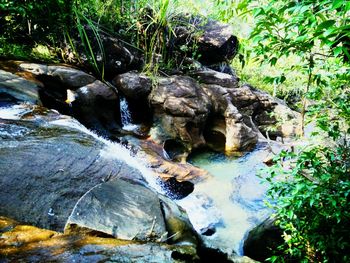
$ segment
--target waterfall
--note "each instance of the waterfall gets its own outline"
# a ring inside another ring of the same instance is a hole
[[[120,100],[120,106],[121,118],[121,122],[123,127],[131,124],[132,123],[132,119],[131,114],[130,112],[128,103],[125,97],[121,97]]]
[[[156,175],[147,168],[145,163],[140,159],[136,157],[131,156],[130,151],[123,146],[117,143],[108,140],[99,136],[92,131],[88,129],[76,120],[72,118],[68,118],[64,119],[54,120],[49,123],[62,126],[67,126],[78,130],[82,132],[90,135],[105,145],[105,148],[101,150],[100,156],[104,158],[111,159],[118,159],[123,161],[140,172],[151,188],[152,188],[159,193],[164,194],[164,191],[158,183]]]
[[[131,123],[133,122],[131,114],[128,103],[125,97],[121,97],[120,100],[120,109],[121,117],[122,129],[128,131],[132,131],[138,128],[138,125]]]
[[[50,121],[49,123],[55,125],[63,126],[72,128],[80,131],[91,136],[105,145],[105,147],[101,150],[100,155],[103,158],[119,159],[123,161],[140,172],[151,188],[152,188],[159,193],[165,194],[160,186],[157,182],[157,178],[146,166],[139,158],[131,156],[129,150],[121,145],[117,143],[108,140],[99,136],[93,132],[88,129],[76,120],[70,117],[62,115],[60,119]],[[33,112],[36,106],[25,104],[19,104],[21,105],[16,105],[4,107],[0,107],[0,118],[7,119],[16,120],[20,120],[22,116],[28,113]],[[40,118],[40,116],[35,116],[34,119]]]

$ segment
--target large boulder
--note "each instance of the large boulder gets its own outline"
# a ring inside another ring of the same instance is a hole
[[[86,73],[82,71],[71,67],[72,66],[50,65],[31,63],[22,63],[18,66],[20,70],[30,72],[36,75],[45,82],[50,82],[57,85],[62,85],[66,88],[72,89],[76,89],[82,86],[88,85],[97,79],[91,75]]]
[[[233,104],[237,107],[242,114],[250,116],[257,127],[265,136],[268,131],[269,136],[273,139],[279,136],[282,137],[292,137],[301,134],[301,117],[299,113],[292,110],[281,100],[274,98],[266,92],[257,89],[247,84],[243,84],[240,88],[228,90],[232,99]]]
[[[163,142],[167,139],[179,139],[188,151],[205,144],[205,141],[202,132],[209,113],[210,105],[210,101],[207,95],[196,81],[190,77],[180,76],[176,76],[168,78],[162,78],[158,80],[158,84],[153,89],[149,97],[150,103],[154,111],[154,117],[155,125],[152,131],[155,139]]]
[[[119,177],[133,178],[133,180],[143,180],[140,172],[118,159],[109,159],[102,156],[101,152],[106,146],[101,142],[95,139],[90,135],[75,129],[52,124],[47,119],[38,117],[36,113],[31,116],[26,110],[24,116],[25,120],[11,120],[1,119],[0,124],[0,181],[0,204],[0,214],[7,216],[45,228],[62,231],[68,217],[79,198],[96,185],[104,181]],[[51,118],[61,120],[59,116],[52,114]],[[27,121],[33,119],[37,121]]]
[[[120,90],[127,99],[135,100],[144,99],[148,96],[152,89],[152,80],[145,75],[143,74],[138,73],[135,71],[131,71],[133,72],[129,72],[122,74],[119,75],[113,79],[113,82],[118,89],[119,90]]]
[[[212,113],[213,117],[210,119],[211,124],[207,125],[206,134],[207,141],[213,145],[221,142],[217,138],[217,134],[222,134],[224,137],[224,149],[227,154],[229,154],[242,151],[253,145],[257,142],[258,135],[254,129],[246,124],[243,116],[233,103],[229,92],[230,88],[226,88],[216,85],[203,85],[203,88],[210,98],[212,102]],[[213,146],[216,148],[221,146],[220,146]]]
[[[133,70],[140,70],[143,65],[143,51],[124,41],[107,33],[100,29],[97,34],[91,27],[86,25],[84,28],[86,34],[89,40],[89,44],[91,48],[94,57],[94,61],[91,57],[91,52],[86,50],[81,35],[80,37],[77,31],[73,36],[73,42],[76,48],[77,53],[79,57],[79,61],[88,69],[101,75],[103,70],[105,78],[110,79],[114,78],[117,74],[121,74]],[[96,71],[98,67],[99,72]]]
[[[11,108],[1,109],[0,116],[8,119],[0,119],[0,193],[0,215],[11,216],[17,220],[53,230],[60,231],[65,227],[67,233],[100,233],[121,239],[130,240],[181,243],[197,247],[197,237],[194,230],[185,213],[172,201],[163,196],[157,194],[153,188],[145,182],[144,175],[150,180],[148,171],[137,163],[129,154],[128,150],[118,145],[92,135],[88,130],[72,119],[46,109],[40,110],[38,106],[15,106],[16,113],[12,116],[3,114]],[[154,177],[153,187],[157,187]]]
[[[0,69],[0,100],[5,102],[6,101],[10,102],[21,101],[25,101],[34,104],[39,104],[40,102],[39,92],[39,88],[37,84],[11,73]]]
[[[270,217],[249,232],[247,237],[244,243],[243,249],[244,251],[244,255],[248,256],[253,259],[261,261],[265,261],[268,258],[272,256],[277,247],[283,243],[284,241],[282,236],[283,232],[275,223],[275,220]]]
[[[161,243],[120,240],[114,238],[100,237],[89,235],[73,234],[63,234],[49,230],[41,229],[33,226],[21,224],[11,219],[0,216],[0,231],[1,235],[0,246],[0,262],[7,262],[106,262],[122,262],[127,263],[138,262],[167,263],[184,262],[183,259],[187,262],[196,262],[199,260],[195,247],[188,245],[170,245]]]
[[[124,96],[128,104],[129,109],[131,117],[134,123],[141,123],[148,124],[152,120],[152,115],[148,100],[148,96],[151,92],[153,83],[151,79],[145,75],[136,71],[132,71],[117,76],[113,79],[113,83],[121,94]]]
[[[98,80],[97,80],[92,83],[79,88],[75,93],[75,100],[71,104],[73,115],[75,117],[83,124],[87,127],[108,138],[114,138],[120,129],[120,122],[119,97],[117,93],[113,88]]]
[[[160,203],[157,194],[142,185],[122,180],[114,180],[96,186],[87,192],[76,204],[67,222],[66,231],[75,231],[77,227],[82,228],[86,228],[108,234],[118,239],[148,241],[161,241],[166,239],[167,233]]]
[[[42,84],[39,90],[39,94],[43,105],[48,108],[52,108],[57,110],[63,114],[72,115],[87,127],[104,136],[113,139],[118,133],[120,129],[120,122],[119,97],[116,89],[109,85],[98,80],[93,76],[77,69],[65,66],[57,65],[47,66],[49,65],[30,63],[20,63],[19,70],[32,73]]]
[[[237,37],[233,35],[233,30],[231,26],[211,19],[204,19],[197,17],[184,18],[183,17],[184,23],[179,25],[175,29],[176,36],[175,43],[176,46],[194,46],[194,50],[190,50],[190,53],[194,51],[198,54],[200,62],[205,65],[210,65],[215,64],[233,59],[236,54],[237,54],[239,45]]]

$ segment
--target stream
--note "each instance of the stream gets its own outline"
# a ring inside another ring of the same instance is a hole
[[[195,153],[190,156],[189,162],[196,166],[208,171],[213,177],[196,184],[193,193],[181,200],[175,201],[187,211],[190,220],[197,232],[201,233],[203,239],[207,246],[220,249],[229,254],[235,253],[243,256],[243,241],[248,232],[272,213],[264,204],[266,186],[261,184],[259,178],[255,175],[265,166],[262,161],[270,155],[270,146],[265,142],[259,142],[255,148],[241,157],[228,157],[221,153],[205,151]],[[68,126],[88,134],[104,143],[105,147],[100,154],[105,158],[114,158],[121,159],[141,172],[148,183],[156,192],[165,193],[158,184],[156,178],[143,162],[131,156],[129,150],[118,144],[100,137],[82,125],[74,119],[69,117],[49,121],[46,125],[53,125]],[[0,108],[0,118],[9,119],[19,119],[29,111],[26,104]],[[124,125],[132,125],[129,120]]]
[[[193,193],[187,197],[179,201],[178,204],[185,208],[193,225],[198,232],[204,233],[203,237],[207,245],[211,247],[218,247],[229,254],[235,251],[238,255],[243,255],[243,245],[244,239],[250,230],[260,223],[272,213],[264,204],[266,186],[260,183],[260,179],[256,176],[265,166],[262,161],[270,155],[269,145],[265,142],[259,142],[257,146],[250,152],[246,153],[241,157],[228,157],[221,153],[209,152],[207,151],[195,154],[189,160],[192,164],[208,171],[213,177],[203,182],[197,184]]]

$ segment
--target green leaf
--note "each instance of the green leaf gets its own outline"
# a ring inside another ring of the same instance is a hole
[[[334,0],[332,5],[332,9],[336,9],[342,6],[344,2],[347,2],[343,0]]]
[[[337,22],[334,20],[327,20],[318,25],[317,30],[327,29],[335,24]]]
[[[342,53],[343,49],[341,46],[339,46],[337,47],[333,50],[334,57],[335,55],[336,57],[340,54]]]

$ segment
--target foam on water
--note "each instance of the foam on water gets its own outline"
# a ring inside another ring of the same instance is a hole
[[[132,123],[132,119],[127,100],[123,97],[121,97],[120,100],[120,107],[121,117],[121,121],[123,128],[124,130],[125,128],[123,127],[125,127]]]
[[[56,125],[65,126],[76,129],[82,132],[90,135],[105,145],[105,149],[102,149],[100,154],[102,158],[117,159],[122,160],[132,167],[138,170],[143,176],[148,183],[150,187],[151,187],[156,191],[160,193],[165,193],[157,182],[156,177],[145,165],[142,160],[136,157],[131,156],[129,150],[121,145],[117,143],[108,140],[99,136],[91,131],[74,119],[70,118],[65,119],[61,119],[50,122]]]
[[[213,177],[200,183],[196,184],[194,192],[189,196],[176,202],[186,210],[193,225],[198,232],[207,227],[215,227],[216,231],[214,235],[208,237],[202,236],[210,246],[219,248],[228,253],[236,252],[241,255],[243,254],[243,241],[247,233],[254,227],[265,219],[271,212],[264,204],[266,186],[259,183],[260,181],[256,174],[264,166],[262,162],[268,154],[267,149],[257,149],[252,152],[247,154],[243,157],[236,159],[231,159],[219,154],[209,153],[199,154],[192,159],[193,164],[202,168],[211,173]]]
[[[21,105],[15,105],[3,107],[0,108],[0,118],[5,119],[13,120],[17,120],[21,118],[21,116],[30,111],[28,108],[28,106],[24,104],[19,104]]]

